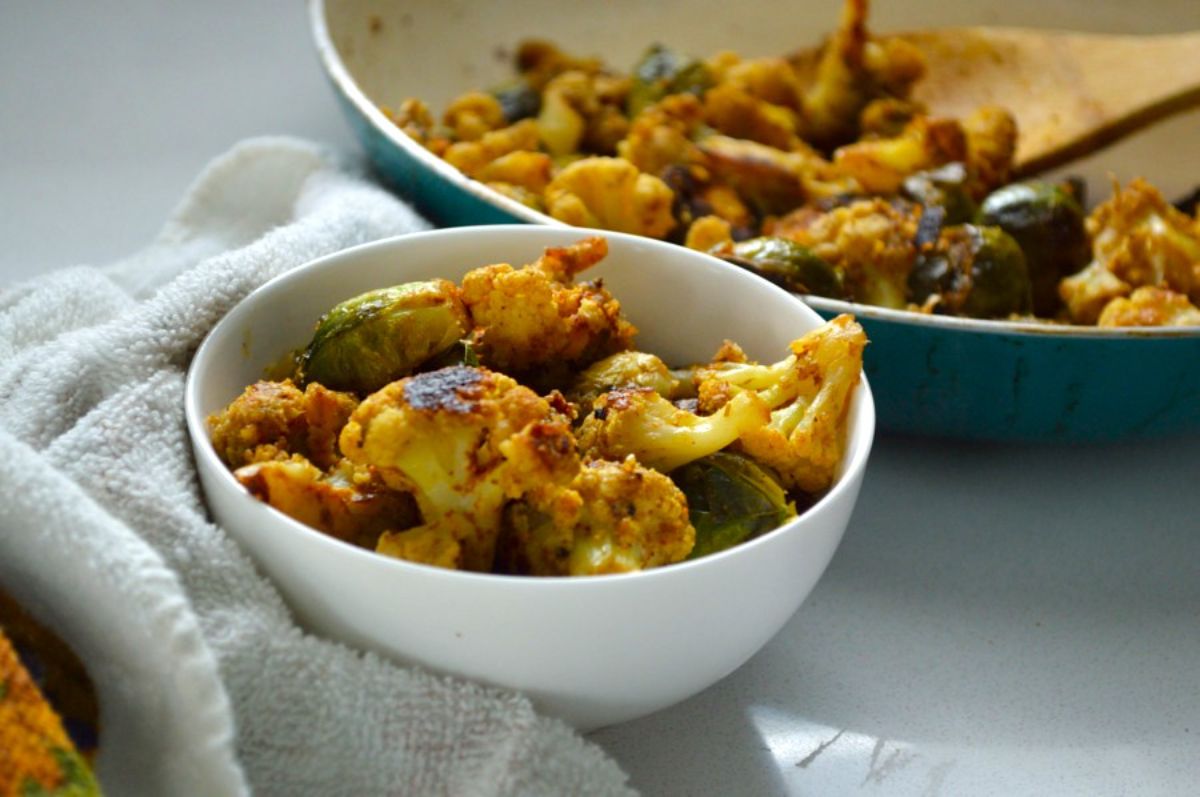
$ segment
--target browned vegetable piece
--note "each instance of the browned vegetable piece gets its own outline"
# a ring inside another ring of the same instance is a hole
[[[302,455],[319,467],[329,467],[338,461],[337,439],[343,424],[357,405],[357,400],[351,395],[332,391],[319,384],[310,384],[301,392],[290,379],[279,382],[260,381],[251,385],[225,409],[208,417],[214,447],[219,457],[233,469],[251,463],[286,458],[293,454]]]

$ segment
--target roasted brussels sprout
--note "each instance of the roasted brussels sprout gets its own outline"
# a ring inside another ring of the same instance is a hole
[[[540,93],[526,80],[522,78],[517,78],[492,88],[490,93],[498,100],[505,119],[509,124],[528,118],[536,117],[540,111],[542,102]]]
[[[1031,285],[1023,253],[1015,240],[1000,228],[958,224],[944,229],[936,244],[919,255],[909,276],[909,291],[914,302],[921,304],[937,295],[936,312],[982,318],[996,318],[1029,312],[1031,304]]]
[[[1033,311],[1040,316],[1054,316],[1060,305],[1057,287],[1061,278],[1076,273],[1091,260],[1090,246],[1084,223],[1084,211],[1073,195],[1058,185],[1044,182],[1026,182],[1005,186],[988,195],[981,204],[977,218],[978,224],[998,226],[1014,238],[1024,254],[1033,291]]]
[[[700,94],[714,83],[710,70],[704,63],[669,49],[659,44],[650,47],[635,66],[633,84],[628,95],[626,110],[631,119],[648,106],[669,95],[687,92]]]
[[[578,374],[566,395],[568,399],[578,405],[580,414],[585,415],[591,412],[596,398],[612,389],[619,388],[642,387],[649,388],[665,398],[674,399],[680,391],[680,380],[675,377],[661,359],[653,354],[631,350],[616,353],[594,363]]]
[[[845,295],[842,276],[837,268],[815,254],[808,247],[786,238],[769,236],[750,239],[736,243],[721,252],[722,258],[731,263],[753,271],[783,287],[794,292],[842,299]]]
[[[375,391],[392,381],[408,375],[425,363],[450,348],[469,333],[470,322],[455,285],[446,279],[411,283],[367,292],[338,304],[319,321],[313,338],[299,359],[298,378],[301,383],[317,382],[331,389],[349,391],[364,395]]]
[[[952,225],[967,223],[974,219],[976,208],[967,191],[967,170],[961,162],[954,162],[936,169],[919,172],[906,178],[902,185],[902,195],[926,207],[939,207],[945,211],[944,225]]]
[[[748,457],[734,453],[722,451],[697,460],[674,471],[670,475],[687,499],[690,522],[696,530],[696,541],[689,558],[696,558],[727,549],[777,527],[796,514],[795,507],[774,477]]]

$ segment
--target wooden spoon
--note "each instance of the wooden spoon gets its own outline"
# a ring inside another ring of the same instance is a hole
[[[1014,168],[1019,176],[1049,169],[1090,153],[1171,114],[1200,104],[1200,31],[1156,36],[1131,36],[1059,32],[1029,29],[970,27],[895,34],[920,48],[927,60],[927,74],[914,86],[914,98],[926,104],[932,113],[960,119],[979,106],[992,103],[1007,108],[1017,119],[1019,138]]]

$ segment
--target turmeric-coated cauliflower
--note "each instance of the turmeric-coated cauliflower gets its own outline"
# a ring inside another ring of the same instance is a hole
[[[843,176],[853,179],[862,190],[868,193],[887,195],[896,193],[907,176],[952,162],[963,161],[967,156],[967,139],[961,126],[956,120],[918,116],[908,123],[897,137],[864,140],[842,146],[835,151],[833,161],[834,169]]]
[[[1169,289],[1151,286],[1144,286],[1136,289],[1127,297],[1118,297],[1108,302],[1100,314],[1097,325],[1102,327],[1155,326],[1200,326],[1200,309],[1184,295]]]
[[[872,39],[866,28],[867,0],[848,0],[843,7],[839,28],[822,50],[813,83],[804,94],[805,139],[829,149],[857,138],[860,113],[873,100],[883,97],[906,98],[912,86],[925,72],[925,59],[916,47],[900,39]]]
[[[1094,259],[1086,268],[1060,281],[1059,292],[1075,323],[1095,323],[1107,303],[1113,299],[1129,295],[1136,287],[1149,286],[1165,288],[1188,297],[1193,304],[1200,304],[1200,223],[1170,205],[1154,187],[1140,178],[1132,181],[1123,189],[1115,188],[1113,197],[1096,208],[1085,222],[1091,239]]]
[[[775,471],[785,486],[815,493],[831,486],[844,453],[849,409],[853,392],[859,381],[866,335],[852,316],[843,314],[791,343],[791,355],[773,364],[731,361],[717,362],[696,372],[700,411],[718,412],[750,396],[769,410],[769,420],[740,432],[736,448]]]
[[[628,572],[682,561],[692,551],[696,534],[689,520],[686,497],[667,476],[641,466],[632,456],[621,462],[598,460],[587,462],[568,486],[514,502],[506,508],[500,567],[505,572],[535,575],[570,576]]]
[[[670,95],[647,107],[635,116],[631,123],[626,136],[617,146],[618,155],[631,163],[644,173],[659,176],[670,166],[696,167],[706,163],[706,157],[694,140],[697,133],[704,120],[704,108],[698,97],[690,93]]]
[[[399,380],[366,398],[352,414],[339,439],[345,456],[358,465],[373,467],[387,486],[413,494],[423,522],[417,528],[383,536],[377,549],[436,564],[483,572],[491,571],[504,502],[569,482],[578,471],[578,460],[567,422],[544,400],[506,375],[481,368],[453,366]]]
[[[587,456],[617,460],[633,454],[642,465],[666,472],[720,450],[736,441],[741,434],[768,421],[768,409],[752,392],[739,395],[707,414],[700,415],[677,406],[650,387],[617,388],[601,395],[594,402],[592,412],[584,418],[576,433],[580,449]]]
[[[574,276],[599,261],[607,254],[607,240],[592,236],[567,247],[548,247],[537,261],[516,270],[509,264],[494,264],[471,270],[461,280],[461,296],[475,327],[472,340],[483,364],[502,370],[525,374],[534,368],[579,368],[610,354],[630,348],[637,330],[621,314],[619,302],[599,283],[573,283]]]
[[[208,418],[213,445],[219,457],[232,469],[253,463],[287,458],[293,454],[302,455],[320,468],[331,467],[341,458],[335,445],[339,431],[358,403],[352,395],[329,390],[319,384],[309,384],[302,392],[290,379],[281,382],[259,381],[249,386],[229,406]]]
[[[787,106],[769,102],[734,84],[719,84],[705,93],[704,100],[705,118],[708,124],[725,135],[759,142],[787,152],[802,147],[797,131],[799,123],[796,112]]]
[[[443,117],[444,124],[453,131],[455,139],[459,141],[476,141],[487,133],[505,127],[505,117],[499,101],[490,93],[474,91],[458,96],[448,105]]]
[[[654,238],[663,238],[677,225],[671,209],[675,193],[658,177],[640,172],[636,166],[623,159],[608,157],[591,157],[575,161],[562,170],[548,185],[545,194],[547,213],[558,220],[575,226],[594,227],[643,235]]]
[[[517,151],[537,151],[539,144],[538,124],[533,119],[524,119],[509,126],[483,133],[477,140],[456,142],[448,146],[443,155],[445,160],[469,177],[475,177],[482,172],[484,168],[501,157]]]
[[[344,541],[373,549],[381,533],[404,529],[420,522],[413,499],[409,494],[392,490],[382,483],[370,468],[358,467],[344,459],[327,474],[298,454],[289,459],[259,462],[241,467],[234,472],[235,477],[255,497],[296,520]]]

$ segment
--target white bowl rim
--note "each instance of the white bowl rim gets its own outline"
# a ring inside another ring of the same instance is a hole
[[[535,210],[470,178],[414,141],[387,119],[377,105],[368,98],[352,77],[330,35],[325,14],[325,0],[308,0],[311,33],[320,59],[327,73],[338,89],[372,125],[377,132],[436,173],[442,179],[485,202],[529,223],[552,226],[570,226],[548,215]],[[831,312],[843,312],[877,321],[974,333],[1025,336],[1044,338],[1147,339],[1200,337],[1200,325],[1178,326],[1101,328],[1093,326],[1059,324],[1048,322],[964,318],[888,308],[802,294],[802,299],[810,306]]]
[[[263,298],[303,280],[307,272],[378,249],[387,249],[415,239],[465,237],[480,235],[541,235],[545,229],[558,236],[565,225],[555,228],[513,224],[456,227],[409,233],[364,243],[318,257],[272,278],[236,303],[212,328],[197,349],[188,368],[185,385],[185,419],[196,458],[204,460],[202,466],[219,471],[221,488],[232,490],[251,503],[264,522],[281,523],[319,545],[327,546],[331,556],[364,557],[376,567],[394,567],[399,572],[415,572],[427,578],[461,579],[519,585],[533,584],[560,585],[541,589],[562,589],[564,584],[591,585],[637,580],[683,577],[689,571],[719,566],[721,560],[765,544],[784,533],[802,533],[804,518],[838,501],[841,495],[852,488],[866,468],[875,435],[876,419],[872,393],[865,373],[860,371],[857,422],[863,439],[847,449],[836,482],[806,510],[782,525],[726,550],[695,559],[629,573],[576,576],[527,576],[452,570],[391,558],[337,539],[296,520],[251,496],[217,455],[210,438],[205,417],[200,408],[201,370],[216,337]],[[583,236],[597,234],[655,248],[669,246],[672,256],[699,257],[765,285],[795,301],[796,296],[752,273],[707,254],[632,234],[572,227]],[[825,323],[811,308],[797,303],[819,323]]]

